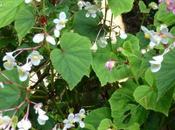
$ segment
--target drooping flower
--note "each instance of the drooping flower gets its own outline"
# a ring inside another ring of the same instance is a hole
[[[43,33],[37,33],[39,34],[35,34],[33,38],[33,42],[36,43],[40,43],[44,41],[44,39],[49,43],[53,45],[56,45],[56,41],[55,41],[54,37],[53,37],[49,35],[47,35]]]
[[[32,2],[34,0],[25,0],[25,3],[28,4]],[[36,0],[34,1],[41,2],[41,0],[40,0]]]
[[[1,113],[0,116],[0,129],[4,130],[5,129],[6,129],[11,122],[12,121],[10,117],[8,116],[3,116]]]
[[[96,52],[98,48],[97,43],[95,42],[90,49],[94,52]]]
[[[39,112],[43,109],[40,109],[44,106],[43,105],[42,103],[38,103],[34,105],[35,112],[36,114],[41,113]]]
[[[163,60],[163,55],[157,55],[159,56],[154,56],[152,61],[151,59],[149,62],[151,65],[151,71],[154,72],[154,73],[159,71],[161,67],[161,64]]]
[[[154,10],[157,10],[159,8],[157,3],[155,2],[151,2],[149,5],[150,8]]]
[[[0,82],[0,88],[4,88],[4,86],[3,82]]]
[[[66,24],[68,20],[65,12],[60,12],[59,16],[60,17],[53,20],[53,21],[56,25],[55,30],[54,28],[54,33],[55,37],[59,37],[60,36],[60,32],[64,27],[65,29]]]
[[[17,125],[18,129],[19,130],[29,130],[32,126],[32,125],[29,119],[28,118],[24,118],[20,121],[19,121]]]
[[[120,30],[120,35],[119,35],[121,39],[126,39],[127,38],[127,34],[122,30]]]
[[[55,127],[51,129],[53,130],[61,130],[60,126],[57,124],[54,126]]]
[[[106,47],[108,43],[105,37],[103,36],[101,37],[100,37],[98,41],[97,40],[97,44],[102,48],[105,48]]]
[[[50,118],[46,115],[46,112],[40,108],[43,106],[42,103],[37,103],[39,104],[34,105],[35,113],[39,115],[38,116],[37,120],[40,125],[45,125],[46,121]]]
[[[81,0],[77,3],[77,4],[80,10],[84,9],[82,8],[86,6],[86,2],[85,2]]]
[[[90,2],[86,2],[85,5],[84,9],[87,10],[86,17],[89,17],[96,18],[97,14],[97,13],[99,10],[97,6],[96,5],[92,5]]]
[[[115,67],[116,61],[114,60],[110,60],[105,63],[105,67],[110,71],[113,71],[111,70]]]
[[[3,65],[6,70],[12,70],[16,65],[16,61],[14,55],[13,57],[13,52],[7,52],[5,56],[3,58],[4,64]]]
[[[32,64],[31,62],[28,62],[22,66],[17,66],[19,77],[20,81],[26,81],[30,73],[28,72],[31,70]]]
[[[64,126],[63,130],[66,130],[71,128],[75,126],[74,122],[75,124],[75,120],[74,117],[75,117],[73,113],[71,113],[67,116],[69,117],[63,121],[64,125]]]
[[[42,54],[41,56],[40,53],[38,51],[34,51],[30,54],[29,55],[27,58],[29,61],[30,59],[30,61],[34,66],[38,66],[43,58]]]
[[[85,111],[86,110],[82,109],[78,112],[80,113],[75,114],[75,119],[74,117],[75,122],[79,123],[79,126],[82,128],[86,127],[85,126],[85,122],[84,124],[83,119],[87,116],[85,115]]]

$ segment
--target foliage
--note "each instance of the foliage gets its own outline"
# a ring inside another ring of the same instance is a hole
[[[0,129],[5,130],[19,129],[32,130],[104,130],[158,130],[162,129],[175,130],[174,124],[175,94],[174,90],[175,86],[175,71],[174,67],[175,47],[175,4],[173,0],[160,0],[158,4],[151,0],[51,0],[0,0],[0,85]],[[130,20],[129,16],[135,18],[135,10],[139,18],[132,21],[140,24],[140,28],[135,35],[132,29],[126,33],[127,24],[124,28],[116,23],[117,16],[128,16],[124,21]]]

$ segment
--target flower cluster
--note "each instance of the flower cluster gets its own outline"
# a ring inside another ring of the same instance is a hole
[[[167,45],[165,44],[169,44],[168,43],[169,38],[173,38],[173,36],[169,31],[166,25],[161,25],[160,28],[160,30],[156,32],[153,30],[148,30],[146,27],[142,26],[141,25],[141,30],[144,32],[145,36],[145,38],[150,39],[149,47],[152,49],[153,48],[157,46],[161,43]]]
[[[81,0],[78,2],[78,6],[81,11],[83,8],[87,11],[86,16],[86,17],[90,17],[95,18],[97,17],[97,12],[101,11],[99,9],[96,5],[92,5],[90,2],[86,2]]]
[[[60,35],[60,31],[64,28],[65,28],[66,24],[68,20],[66,15],[65,12],[62,12],[59,14],[59,18],[54,19],[53,21],[56,25],[54,31],[54,35],[57,39]],[[44,41],[44,40],[51,44],[52,45],[56,45],[56,42],[54,37],[46,33],[37,33],[39,34],[35,34],[33,38],[33,42],[36,43],[40,43]]]
[[[15,130],[16,125],[12,125],[14,124],[13,120],[13,116],[11,119],[9,116],[3,116],[1,113],[0,116],[0,129],[3,130]],[[28,117],[29,117],[29,110],[30,106],[28,104],[27,111],[24,116],[17,124],[17,126],[18,130],[28,130],[32,128],[32,125]],[[35,102],[34,105],[35,103],[34,107],[35,111],[38,115],[38,119],[37,119],[39,124],[42,125],[44,125],[49,118],[47,117],[49,116],[47,116],[45,111],[41,109],[42,105],[41,103],[36,104]],[[23,102],[20,107],[24,104]]]
[[[64,126],[63,130],[65,130],[69,129],[73,127],[75,127],[75,123],[78,123],[81,128],[84,128],[85,126],[85,122],[84,124],[83,119],[87,116],[85,115],[85,111],[86,110],[82,109],[79,111],[80,112],[75,114],[71,113],[69,114],[67,119],[66,119],[63,121],[64,125]]]
[[[175,0],[159,0],[159,3],[165,2],[167,6],[168,11],[170,11],[174,13],[175,15]]]
[[[30,70],[31,72],[32,65],[37,66],[38,66],[43,58],[42,54],[41,56],[39,52],[34,50],[35,51],[33,51],[28,55],[26,63],[23,65],[18,65],[16,61],[16,57],[24,50],[17,50],[12,52],[7,52],[5,56],[3,58],[4,63],[3,65],[6,70],[12,70],[16,65],[19,75],[19,79],[22,81],[26,81],[29,75]],[[20,51],[18,54],[14,55],[16,52]]]

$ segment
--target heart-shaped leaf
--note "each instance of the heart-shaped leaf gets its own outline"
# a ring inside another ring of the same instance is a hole
[[[52,51],[50,56],[51,58],[52,63],[54,67],[68,83],[71,90],[74,88],[84,75],[88,75],[90,71],[90,66],[92,58],[91,52],[90,49],[90,44],[91,46],[90,40],[85,37],[79,35],[75,33],[66,33],[61,37],[60,42],[61,49],[56,49]]]

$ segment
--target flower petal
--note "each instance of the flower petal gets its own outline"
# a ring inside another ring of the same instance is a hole
[[[58,38],[60,35],[60,31],[56,29],[54,29],[54,36]]]
[[[64,12],[60,12],[59,17],[59,19],[63,20],[66,19],[66,13]]]
[[[53,37],[49,35],[46,36],[46,41],[53,45],[56,45],[56,41],[55,41],[54,37]]]
[[[35,43],[39,43],[43,41],[44,41],[44,33],[38,33],[40,34],[35,34],[33,38],[33,42]]]
[[[32,2],[32,0],[25,0],[26,5],[27,4]]]

